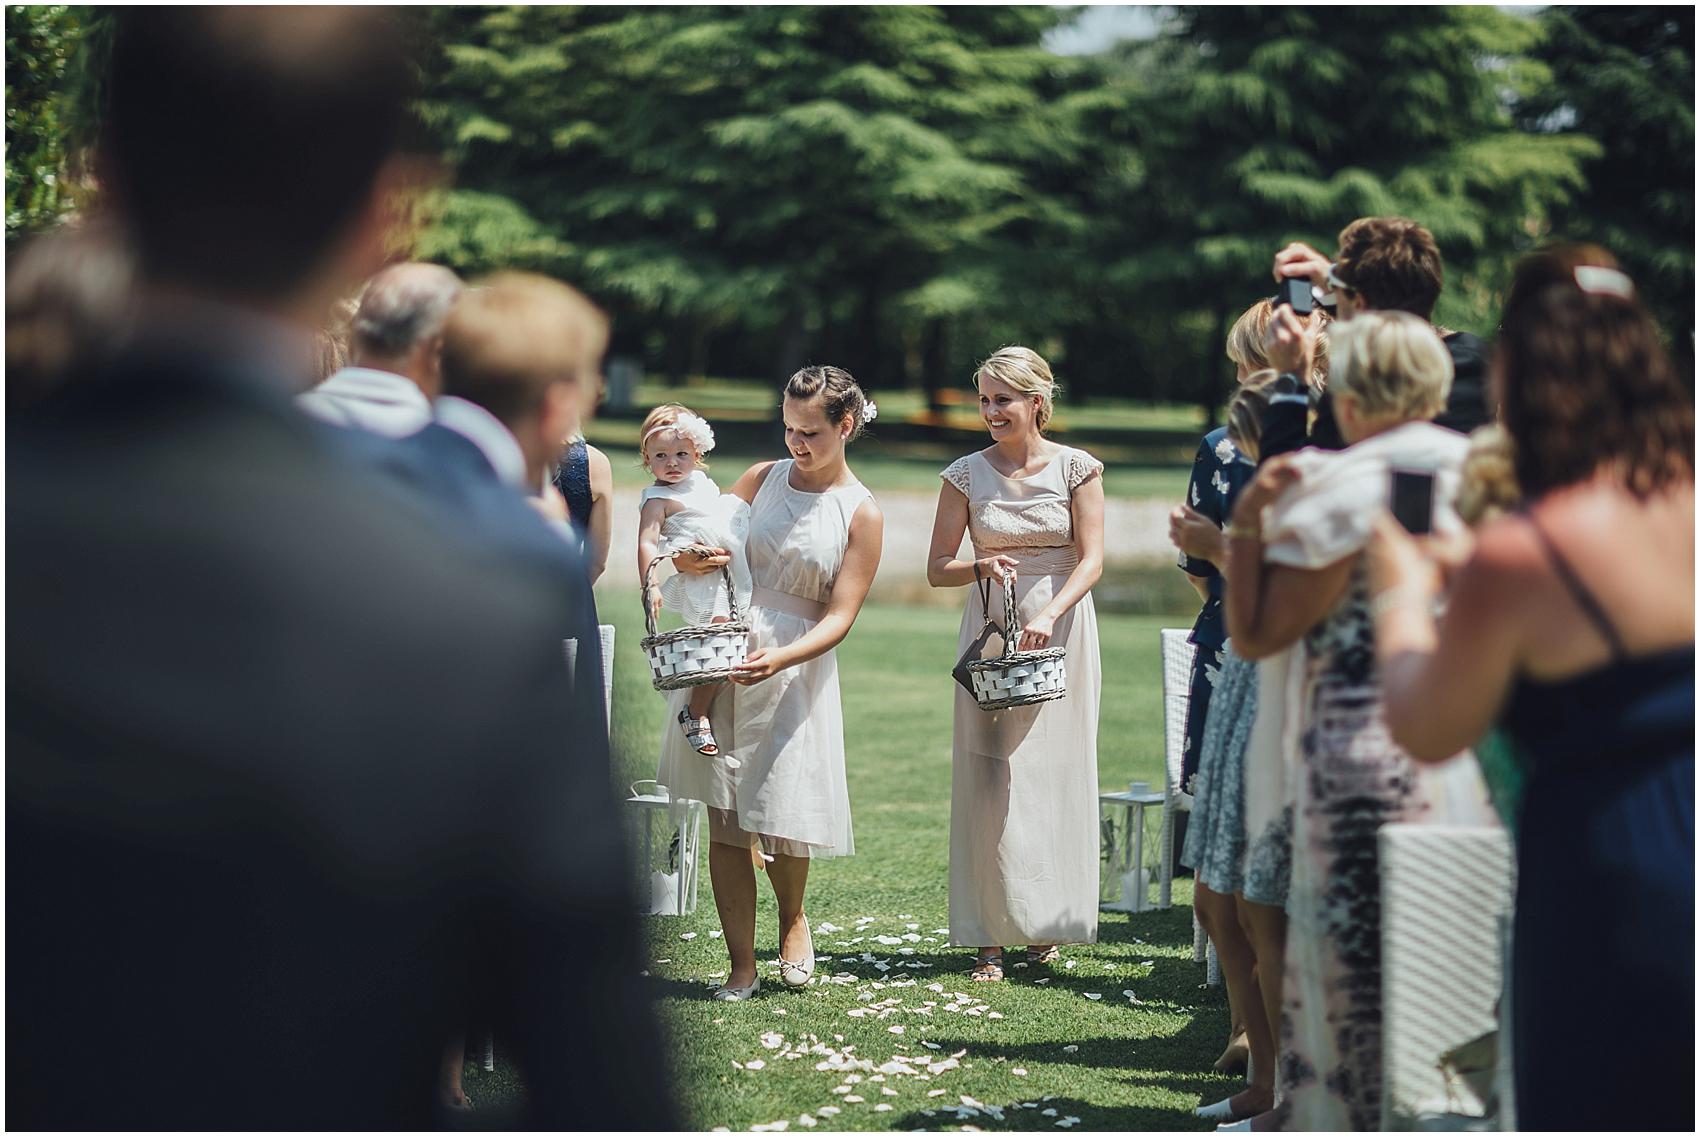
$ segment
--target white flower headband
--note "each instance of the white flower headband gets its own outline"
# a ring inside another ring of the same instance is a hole
[[[659,433],[670,431],[676,431],[690,440],[699,456],[708,454],[715,446],[715,437],[712,428],[703,418],[691,412],[683,412],[672,422],[658,425],[646,433],[640,441],[640,452],[644,451],[650,438]]]

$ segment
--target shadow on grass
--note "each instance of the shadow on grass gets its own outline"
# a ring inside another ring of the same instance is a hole
[[[1109,1107],[1067,1097],[1053,1097],[1049,1100],[1027,1099],[1036,1102],[1031,1108],[1023,1108],[1020,1103],[985,1103],[1002,1110],[1002,1120],[983,1111],[975,1115],[959,1115],[956,1110],[914,1110],[902,1116],[893,1128],[898,1130],[937,1129],[958,1124],[991,1124],[999,1131],[1058,1131],[1058,1123],[1068,1117],[1079,1118],[1075,1129],[1094,1132],[1117,1131],[1168,1131],[1209,1129],[1214,1127],[1193,1117],[1191,1110],[1141,1106]]]

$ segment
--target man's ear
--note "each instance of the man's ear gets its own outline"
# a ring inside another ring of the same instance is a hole
[[[580,384],[575,381],[562,381],[552,382],[546,389],[541,409],[541,424],[545,438],[564,439],[578,432],[582,422],[584,410],[584,400]]]

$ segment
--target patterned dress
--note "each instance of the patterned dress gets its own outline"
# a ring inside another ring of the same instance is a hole
[[[1388,822],[1492,823],[1493,815],[1471,757],[1423,770],[1393,741],[1383,717],[1366,564],[1358,559],[1340,603],[1303,637],[1305,698],[1295,801],[1279,1077],[1283,1129],[1311,1131],[1375,1130],[1380,1124],[1382,1073],[1381,928],[1378,832]],[[1301,482],[1273,505],[1265,522],[1266,560],[1303,568],[1320,568],[1359,554],[1383,505],[1389,465],[1437,468],[1436,528],[1462,528],[1451,507],[1466,440],[1425,423],[1407,424],[1338,453],[1301,453]]]
[[[1193,667],[1181,780],[1182,788],[1189,788],[1198,767],[1208,711],[1225,659],[1223,650],[1227,637],[1223,604],[1224,580],[1214,564],[1180,554],[1178,564],[1187,574],[1207,580],[1208,595],[1195,621],[1190,641],[1197,647]],[[1187,493],[1187,504],[1220,526],[1227,525],[1233,501],[1255,473],[1255,467],[1243,459],[1222,426],[1206,434],[1196,454]]]

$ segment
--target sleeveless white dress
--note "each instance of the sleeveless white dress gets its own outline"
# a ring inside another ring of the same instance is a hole
[[[734,495],[721,493],[718,485],[699,469],[675,485],[653,485],[642,491],[640,505],[654,498],[676,501],[683,507],[662,521],[658,555],[672,555],[694,544],[727,549],[732,556],[728,569],[740,612],[748,606],[752,583],[745,550],[751,507]],[[718,573],[706,576],[675,572],[664,580],[659,589],[664,608],[680,614],[687,624],[701,624],[732,615],[724,576]]]
[[[722,756],[708,757],[693,751],[675,720],[690,691],[671,692],[657,778],[677,796],[700,799],[710,808],[711,839],[796,856],[819,858],[850,855],[854,851],[845,767],[843,717],[834,650],[749,687],[725,684],[708,710]],[[749,617],[751,650],[789,645],[812,629],[823,613],[843,563],[852,517],[870,492],[858,482],[816,494],[798,490],[789,482],[794,462],[782,459],[771,467],[751,506],[746,550],[753,586]],[[734,770],[725,759],[729,755],[741,764]]]

